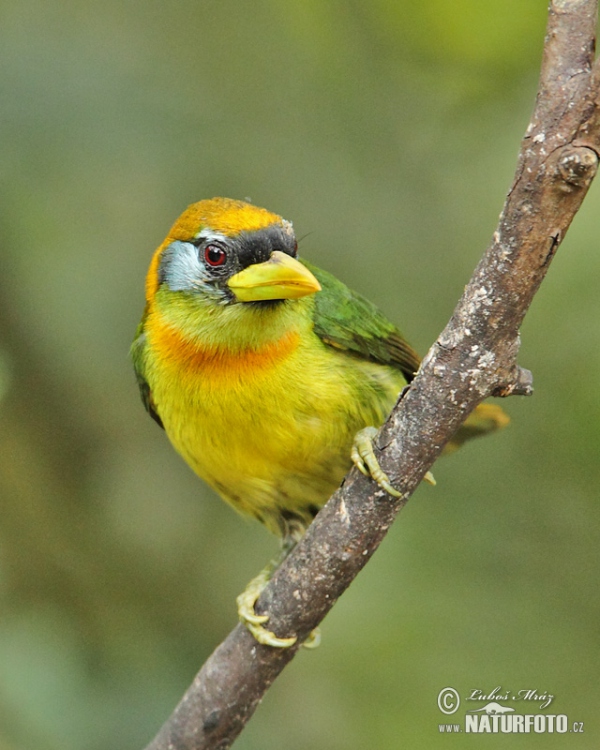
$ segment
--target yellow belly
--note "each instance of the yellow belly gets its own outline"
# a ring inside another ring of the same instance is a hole
[[[171,442],[197,474],[239,511],[257,517],[276,533],[287,533],[286,523],[293,518],[306,526],[317,508],[322,506],[350,467],[350,451],[355,433],[364,426],[381,424],[393,404],[404,381],[401,373],[393,369],[365,361],[326,346],[312,332],[305,336],[292,336],[268,350],[213,356],[171,357],[156,339],[153,344],[147,372],[153,399]]]

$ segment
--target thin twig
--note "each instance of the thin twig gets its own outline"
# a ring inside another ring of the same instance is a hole
[[[269,612],[269,627],[281,636],[298,635],[300,642],[316,627],[374,552],[396,516],[454,432],[478,402],[491,395],[530,394],[531,374],[517,366],[520,324],[596,172],[600,147],[600,64],[593,62],[598,0],[553,0],[550,7],[540,83],[533,117],[522,142],[516,174],[492,240],[444,331],[426,356],[419,373],[378,435],[381,466],[405,497],[396,502],[353,469],[308,530],[302,542],[278,570],[258,601],[257,610]],[[231,745],[278,674],[293,657],[299,646],[281,650],[259,645],[243,626],[237,626],[208,659],[182,700],[147,750],[223,750]]]

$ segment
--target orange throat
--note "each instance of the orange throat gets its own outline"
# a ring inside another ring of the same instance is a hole
[[[272,369],[296,351],[300,341],[300,333],[296,331],[287,332],[279,339],[255,348],[234,350],[223,347],[205,347],[201,343],[192,341],[177,330],[154,318],[148,330],[151,347],[160,362],[182,373],[191,375],[196,373],[206,377],[236,378],[242,375],[251,373],[256,374]]]

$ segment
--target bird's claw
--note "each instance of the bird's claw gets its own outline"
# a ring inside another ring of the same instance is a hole
[[[435,487],[437,483],[433,475],[430,471],[427,471],[423,478],[423,481],[425,481],[431,485]]]
[[[351,453],[351,457],[354,464],[365,476],[370,476],[378,485],[382,489],[392,496],[400,499],[403,495],[391,485],[389,479],[385,473],[381,468],[375,454],[373,446],[373,439],[377,433],[376,427],[366,427],[358,432],[355,437]]]
[[[260,574],[250,581],[246,588],[236,599],[239,619],[259,643],[278,648],[288,648],[296,643],[297,637],[280,638],[263,626],[270,619],[267,614],[260,615],[255,612],[255,604],[270,578],[272,573],[272,566],[268,566]]]
[[[370,477],[384,490],[393,497],[401,498],[403,495],[391,485],[389,479],[380,466],[375,455],[373,447],[373,439],[377,433],[376,427],[366,427],[358,432],[355,437],[351,453],[351,457],[354,464],[364,475]],[[428,470],[422,479],[434,487],[437,484],[433,474]]]
[[[317,627],[311,631],[305,640],[302,644],[303,647],[310,650],[315,649],[319,647],[321,642],[321,633],[320,628]]]
[[[239,619],[259,643],[277,648],[289,648],[297,642],[297,637],[280,638],[263,626],[270,619],[267,614],[260,615],[255,612],[255,605],[262,591],[270,579],[274,566],[269,565],[249,583],[244,591],[236,598]],[[301,645],[308,649],[315,649],[320,645],[321,639],[320,628],[315,628]]]

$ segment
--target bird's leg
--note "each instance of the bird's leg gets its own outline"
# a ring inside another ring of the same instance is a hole
[[[365,476],[370,476],[378,485],[381,488],[393,497],[401,498],[402,494],[392,486],[387,475],[383,472],[375,455],[373,444],[373,440],[377,433],[377,428],[370,426],[361,430],[356,434],[351,452],[351,457],[354,464]],[[427,472],[424,477],[424,480],[433,485],[437,484],[431,472]]]
[[[240,620],[259,643],[278,648],[287,648],[293,646],[297,640],[295,636],[287,638],[279,638],[271,631],[264,627],[269,618],[267,614],[259,615],[255,612],[255,605],[260,595],[277,568],[287,557],[301,537],[296,534],[287,534],[282,543],[280,554],[275,558],[253,579],[249,583],[244,590],[237,598],[238,615]],[[315,628],[309,635],[302,645],[306,648],[317,648],[321,639],[319,628]]]

